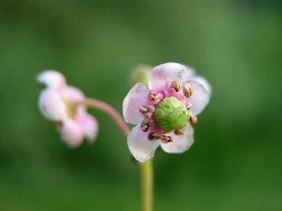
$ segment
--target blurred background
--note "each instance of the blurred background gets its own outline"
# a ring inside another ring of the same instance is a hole
[[[281,67],[282,47],[281,42],[282,32],[282,1],[228,0],[198,1],[152,0],[134,1],[127,0],[111,1],[94,1],[54,0],[40,1],[0,0],[0,106],[1,110],[0,127],[0,211],[95,210],[138,210],[140,201],[138,168],[131,162],[125,139],[110,119],[100,111],[90,110],[98,119],[100,126],[99,136],[95,144],[91,145],[86,143],[77,149],[69,149],[63,144],[52,123],[46,121],[38,111],[37,102],[38,95],[42,87],[35,80],[37,73],[48,68],[59,70],[65,74],[70,84],[80,87],[88,96],[106,100],[121,112],[121,104],[129,88],[128,74],[137,64],[144,63],[154,66],[169,61],[173,61],[190,65],[209,80],[213,88],[212,100],[205,111],[199,117],[199,122],[196,126],[195,145],[187,152],[180,155],[170,155],[160,151],[155,158],[155,209],[164,211],[177,210],[203,211],[208,210],[224,211],[251,210],[282,210],[282,144],[281,140],[282,76]]]

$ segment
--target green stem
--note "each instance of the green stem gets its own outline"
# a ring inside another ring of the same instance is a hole
[[[152,159],[139,164],[140,165],[141,183],[141,188],[142,206],[142,211],[153,211],[153,161]]]

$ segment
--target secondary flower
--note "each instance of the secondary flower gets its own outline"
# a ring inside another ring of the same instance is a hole
[[[180,153],[189,149],[193,142],[193,126],[197,121],[196,115],[199,115],[208,103],[210,98],[211,90],[210,86],[204,78],[196,75],[193,69],[177,63],[166,63],[153,68],[149,76],[148,83],[148,87],[141,83],[138,83],[132,87],[123,102],[123,114],[126,122],[136,125],[129,134],[127,140],[128,146],[130,151],[137,161],[143,162],[153,157],[156,149],[160,146],[165,152],[172,153]]]
[[[48,119],[57,123],[58,132],[59,131],[64,142],[70,147],[78,147],[83,141],[86,137],[90,142],[94,141],[98,131],[98,125],[96,120],[94,117],[87,113],[86,108],[81,103],[85,98],[84,94],[77,88],[72,86],[67,85],[65,77],[59,72],[52,70],[47,70],[38,75],[38,79],[37,77],[38,82],[45,84],[46,88],[41,92],[39,99],[39,108],[43,115]]]

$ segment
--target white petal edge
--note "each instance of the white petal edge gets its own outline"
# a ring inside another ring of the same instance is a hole
[[[193,77],[195,71],[191,68],[181,64],[177,63],[170,62],[170,63],[161,64],[161,65],[154,67],[150,74],[149,78],[148,85],[150,89],[157,88],[163,86],[169,81],[176,80],[181,83],[185,82],[189,80]]]
[[[168,153],[181,153],[189,149],[193,143],[194,142],[193,129],[191,125],[189,124],[185,127],[183,135],[175,135],[172,131],[169,135],[173,138],[173,141],[169,143],[161,143],[161,146],[164,151]]]
[[[196,81],[192,80],[188,82],[192,88],[192,95],[189,99],[192,104],[192,108],[190,110],[193,114],[197,115],[200,114],[209,102],[211,93],[200,83]]]
[[[155,151],[160,144],[159,141],[151,141],[147,139],[148,134],[147,132],[143,132],[139,124],[132,129],[127,138],[127,141],[129,149],[131,153],[136,160],[140,162],[143,162],[150,159],[154,156]]]
[[[211,85],[209,83],[204,77],[200,76],[196,76],[194,77],[190,80],[196,81],[202,84],[207,91],[211,94],[212,90]]]
[[[76,114],[76,119],[78,123],[82,129],[84,133],[85,136],[90,143],[92,143],[94,142],[96,137],[97,137],[98,131],[98,124],[96,118],[89,114],[83,109],[79,109],[77,115]]]
[[[147,87],[141,83],[138,83],[132,87],[125,98],[123,102],[123,114],[124,118],[127,123],[136,124],[137,124],[143,121],[144,117],[140,112],[139,109],[140,106],[145,105],[148,103],[148,93],[149,91]]]
[[[46,89],[42,91],[39,97],[39,108],[43,115],[48,119],[54,121],[62,121],[66,119],[67,119],[67,110],[63,100],[60,94],[60,93],[55,90],[51,89]]]
[[[66,82],[65,78],[63,74],[57,71],[53,70],[46,70],[44,71],[38,75],[37,80],[39,82],[44,84],[49,88],[55,89],[59,89],[65,86]]]
[[[60,133],[64,143],[68,146],[72,148],[77,147],[82,143],[84,138],[84,134],[82,129],[79,124],[75,121],[71,119],[67,119],[69,120],[64,121],[60,127],[59,128]]]

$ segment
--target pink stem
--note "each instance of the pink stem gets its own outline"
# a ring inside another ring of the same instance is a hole
[[[123,133],[126,137],[129,134],[130,130],[127,125],[123,120],[119,113],[110,105],[102,101],[96,99],[92,99],[88,98],[87,99],[83,101],[83,103],[85,106],[95,108],[100,110],[104,112],[109,115]]]

